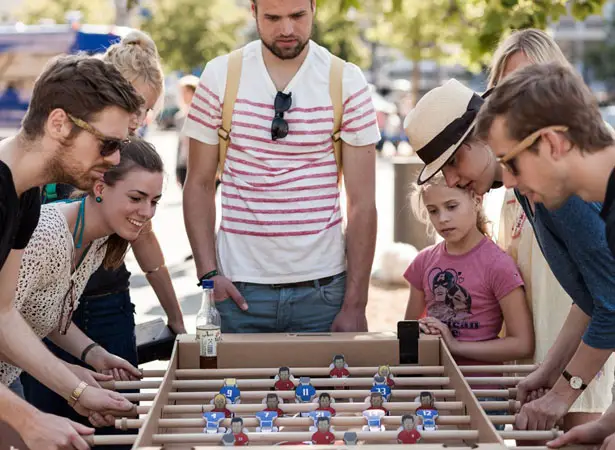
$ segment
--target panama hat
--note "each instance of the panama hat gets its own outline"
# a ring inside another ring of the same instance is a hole
[[[423,96],[412,111],[406,116],[404,123],[404,130],[414,151],[425,164],[419,175],[417,182],[419,185],[425,183],[439,171],[455,153],[469,133],[473,130],[478,112],[489,92],[485,93],[482,97],[455,79],[451,79],[443,85],[433,89]]]

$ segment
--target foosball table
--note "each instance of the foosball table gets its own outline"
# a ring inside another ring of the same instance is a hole
[[[125,393],[127,399],[137,402],[154,401],[150,406],[136,406],[135,416],[118,418],[115,428],[138,430],[138,434],[111,436],[92,436],[89,443],[97,448],[117,444],[129,444],[134,449],[146,450],[163,449],[204,450],[228,446],[244,446],[266,449],[284,445],[313,446],[330,449],[345,449],[357,445],[380,449],[395,448],[399,445],[413,444],[424,450],[451,448],[507,449],[505,440],[526,441],[547,441],[558,435],[559,431],[497,431],[496,425],[512,424],[517,409],[515,384],[534,366],[457,366],[442,340],[436,337],[421,335],[417,342],[418,352],[416,364],[400,364],[400,346],[396,333],[326,333],[322,334],[276,334],[224,335],[218,346],[217,369],[199,369],[199,343],[193,335],[184,335],[177,338],[167,371],[145,370],[143,380],[134,382],[109,382],[106,387],[117,390],[156,389],[154,393]],[[495,410],[499,415],[487,415]]]

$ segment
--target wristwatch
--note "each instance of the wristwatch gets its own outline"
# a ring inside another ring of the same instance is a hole
[[[564,370],[562,374],[562,375],[569,383],[572,389],[577,390],[584,390],[587,388],[587,384],[583,383],[583,381],[580,377],[576,376],[572,376],[567,370]]]

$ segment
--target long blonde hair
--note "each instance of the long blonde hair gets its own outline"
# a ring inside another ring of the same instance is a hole
[[[550,62],[558,62],[568,67],[572,67],[557,44],[547,33],[541,30],[529,28],[521,30],[515,31],[502,41],[494,53],[491,66],[489,73],[488,88],[492,88],[496,86],[501,79],[509,57],[518,52],[523,52],[528,59],[534,64]]]
[[[432,223],[427,209],[424,204],[423,195],[426,189],[430,186],[441,186],[448,187],[444,176],[440,171],[421,186],[416,183],[412,183],[411,191],[409,195],[409,199],[412,211],[416,218],[427,227],[427,232],[430,236],[434,236],[436,232],[435,228]],[[491,238],[489,227],[489,222],[481,204],[478,208],[476,225],[479,231],[485,236]],[[450,189],[459,189],[465,192],[473,200],[476,194],[470,191],[455,187]]]
[[[157,98],[161,100],[164,89],[164,74],[157,48],[153,40],[146,34],[138,30],[134,30],[127,34],[121,41],[109,47],[103,56],[103,60],[112,63],[129,82],[133,83],[137,81],[142,81],[157,94]]]

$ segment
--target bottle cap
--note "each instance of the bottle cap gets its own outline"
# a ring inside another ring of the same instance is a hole
[[[214,281],[212,280],[206,279],[208,280],[202,280],[201,284],[203,289],[213,289],[214,287]]]

